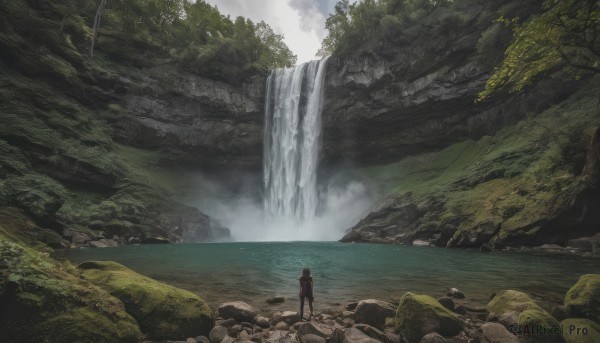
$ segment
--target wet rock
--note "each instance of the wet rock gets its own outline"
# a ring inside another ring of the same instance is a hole
[[[575,316],[588,318],[600,324],[600,274],[587,274],[580,277],[578,281],[567,293],[565,297],[564,303],[566,310]]]
[[[296,324],[294,323],[300,322],[301,318],[300,319],[299,313],[291,311],[285,311],[280,314],[276,316],[272,319],[272,324],[273,322],[274,321],[278,322],[283,320],[286,324],[291,325]]]
[[[278,330],[274,330],[271,334],[266,340],[271,343],[294,343],[295,341],[295,335],[287,331]]]
[[[599,233],[591,237],[583,237],[572,239],[567,242],[567,246],[573,248],[577,249],[582,252],[588,252],[594,255],[600,255],[600,233]]]
[[[464,299],[465,297],[464,293],[463,293],[459,290],[456,288],[450,288],[447,294],[448,298],[449,297],[460,299]]]
[[[461,306],[456,306],[452,311],[460,315],[466,315],[467,313],[467,309],[465,307]]]
[[[237,336],[243,329],[242,325],[237,324],[232,326],[228,329],[228,334],[233,337],[237,337]]]
[[[266,300],[266,302],[270,304],[283,303],[285,301],[285,297],[283,296],[276,296]]]
[[[325,338],[317,335],[311,334],[305,334],[307,335],[300,336],[299,339],[301,343],[326,343],[327,341]]]
[[[362,323],[371,325],[377,327],[383,328],[385,323],[386,318],[395,316],[395,307],[391,304],[386,302],[374,299],[367,299],[359,302],[354,313],[354,319],[356,323]]]
[[[388,337],[386,333],[372,326],[365,324],[357,324],[352,327],[361,331],[370,337],[382,342],[387,342],[389,341]]]
[[[329,340],[334,330],[329,326],[323,324],[311,322],[306,322],[298,327],[298,334],[300,337],[306,335],[311,334],[319,336]]]
[[[481,326],[482,334],[482,338],[481,343],[518,343],[519,341],[516,335],[510,332],[500,323],[496,323],[486,322]]]
[[[262,316],[258,316],[256,319],[256,323],[259,327],[263,328],[267,328],[271,325],[270,324],[268,320],[268,319]]]
[[[354,316],[354,312],[352,311],[343,311],[342,313],[342,317],[346,318],[350,318]]]
[[[464,327],[464,323],[458,316],[441,305],[432,297],[425,295],[416,295],[412,293],[406,293],[400,300],[396,317],[396,332],[401,334],[405,340],[409,343],[419,342],[427,333],[436,332],[445,336],[453,336],[459,333]]]
[[[289,329],[289,325],[284,321],[281,321],[274,326],[275,330],[287,330]]]
[[[252,322],[255,317],[258,313],[257,310],[248,304],[240,301],[230,302],[224,303],[219,306],[217,310],[218,313],[222,318],[227,319],[233,318],[238,322]]]
[[[423,336],[423,338],[418,342],[421,343],[447,343],[447,341],[444,337],[439,334],[435,332],[433,332]]]
[[[223,326],[227,328],[231,328],[233,326],[237,324],[237,322],[235,319],[231,318],[229,319],[224,319],[218,320],[214,323],[217,325]]]

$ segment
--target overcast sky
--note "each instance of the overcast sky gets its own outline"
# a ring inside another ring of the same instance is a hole
[[[244,16],[255,22],[264,21],[271,26],[275,33],[284,35],[285,44],[298,56],[298,64],[318,58],[315,55],[320,46],[322,39],[326,36],[325,20],[333,10],[337,0],[205,0],[209,3],[217,6],[222,15],[231,15],[232,20],[239,16]]]

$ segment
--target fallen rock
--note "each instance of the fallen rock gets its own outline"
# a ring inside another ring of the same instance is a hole
[[[510,332],[500,323],[496,323],[486,322],[481,326],[482,334],[482,338],[481,343],[519,343],[519,340],[517,336]]]
[[[596,274],[587,274],[580,277],[578,281],[567,293],[565,297],[564,304],[566,310],[576,317],[584,317],[594,321],[600,324],[600,275]]]
[[[389,317],[394,317],[396,311],[392,304],[382,301],[374,299],[367,299],[359,302],[354,313],[354,319],[356,323],[368,324],[379,328],[383,328],[385,324],[385,319]]]
[[[449,297],[460,299],[464,299],[465,297],[464,293],[463,293],[459,290],[456,288],[450,288],[447,294],[448,298]]]
[[[444,307],[432,297],[425,295],[416,295],[409,292],[402,296],[397,312],[396,319],[396,332],[402,335],[405,341],[409,343],[414,343],[419,342],[427,333],[436,332],[445,336],[454,336],[464,329],[464,322],[455,314]]]
[[[276,296],[266,300],[266,302],[270,304],[283,303],[285,301],[285,297],[283,296]]]
[[[256,309],[244,302],[237,301],[235,302],[230,302],[224,303],[219,306],[217,310],[219,316],[225,319],[233,318],[238,322],[252,322],[258,313]]]

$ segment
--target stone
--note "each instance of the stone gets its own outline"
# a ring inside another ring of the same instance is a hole
[[[455,307],[454,301],[449,297],[443,297],[436,300],[441,304],[441,305],[450,310],[453,311]]]
[[[587,274],[581,276],[576,284],[570,288],[565,297],[564,302],[565,309],[574,316],[587,318],[596,322],[596,323],[600,323],[600,274]]]
[[[382,301],[374,299],[368,299],[366,300],[361,300],[358,304],[355,310],[353,319],[354,319],[356,323],[362,323],[371,325],[377,327],[383,328],[385,324],[385,319],[389,317],[394,317],[396,310],[392,304]]]
[[[271,343],[295,343],[295,335],[294,335],[287,331],[280,330],[276,330],[271,333],[271,334],[266,340]]]
[[[289,325],[292,325],[296,323],[301,321],[301,319],[298,313],[297,312],[289,311],[285,311],[280,314],[280,315],[276,317],[278,321],[283,321]]]
[[[283,296],[276,296],[266,300],[266,302],[270,304],[283,303],[285,301],[285,297]]]
[[[129,237],[126,242],[131,245],[141,244],[141,239],[138,237]]]
[[[241,322],[245,321],[251,323],[258,313],[256,309],[244,302],[238,301],[233,302],[229,302],[219,305],[217,311],[220,316],[225,319],[234,318],[237,322]]]
[[[329,326],[323,324],[311,322],[306,322],[298,327],[298,335],[301,336],[312,334],[328,339],[330,338],[334,330]]]
[[[256,319],[256,323],[259,327],[264,328],[268,328],[270,325],[269,320],[266,318],[262,316],[258,316]]]
[[[215,322],[216,325],[225,326],[223,327],[230,328],[238,323],[237,322],[235,319],[231,318],[229,319],[222,319]]]
[[[210,343],[210,341],[208,337],[204,336],[197,336],[193,338],[199,343]]]
[[[89,261],[79,265],[83,278],[103,289],[124,303],[128,313],[136,319],[142,331],[152,340],[164,340],[208,334],[213,325],[213,315],[209,306],[197,295],[188,291],[164,284],[139,274],[115,262],[107,261]],[[169,325],[165,325],[165,318],[169,318]]]
[[[228,334],[232,337],[237,337],[237,336],[243,329],[242,325],[237,324],[232,326],[228,329]]]
[[[191,337],[190,337],[186,339],[185,343],[198,343],[198,342],[195,338]]]
[[[275,330],[287,330],[289,329],[289,325],[284,321],[281,321],[274,326]]]
[[[464,329],[464,322],[455,314],[441,305],[432,297],[425,295],[416,295],[409,292],[402,296],[397,312],[396,319],[396,332],[402,335],[405,341],[409,343],[418,343],[427,333],[436,332],[445,336],[454,336]]]
[[[356,301],[348,301],[344,306],[347,311],[354,311],[358,304],[358,302]]]
[[[527,309],[520,314],[517,323],[520,328],[529,327],[539,331],[538,327],[544,330],[549,330],[549,334],[544,332],[540,333],[536,331],[535,334],[528,335],[524,335],[524,341],[528,343],[562,343],[563,341],[560,332],[560,323],[548,313],[546,311],[537,309]]]
[[[370,337],[361,331],[355,328],[350,328],[342,330],[337,328],[333,334],[332,332],[332,339],[329,341],[332,343],[381,343],[381,341],[375,339]]]
[[[432,332],[424,336],[423,337],[419,342],[420,343],[447,343],[447,340],[442,336],[436,332]]]
[[[563,330],[562,337],[566,343],[595,343],[600,342],[600,324],[594,322],[588,319],[580,318],[569,318],[561,321],[560,325]]]
[[[227,335],[228,337],[228,330],[226,327],[220,326],[216,326],[211,329],[209,333],[209,337],[210,343],[220,343]]]
[[[311,334],[307,334],[299,337],[299,341],[302,343],[326,343],[327,341],[325,338],[317,335]]]
[[[361,331],[370,337],[382,342],[388,342],[388,339],[387,334],[380,330],[372,326],[365,324],[357,324],[353,326],[353,327]]]
[[[73,230],[71,237],[71,241],[73,244],[82,245],[92,240],[92,238],[90,238],[90,236],[85,233],[74,231]]]
[[[467,309],[463,306],[456,306],[452,311],[457,314],[462,315],[466,315],[467,313]]]
[[[354,316],[354,312],[352,311],[343,311],[342,313],[342,317],[346,318],[350,318]]]
[[[481,326],[482,334],[482,338],[481,343],[519,343],[519,340],[517,336],[507,330],[502,324],[498,323],[486,322]]]
[[[108,247],[110,246],[101,241],[89,241],[87,244],[91,247],[98,248],[103,248]]]
[[[456,288],[450,288],[448,293],[447,294],[448,298],[449,297],[460,299],[464,299],[465,297],[465,296],[461,291]]]

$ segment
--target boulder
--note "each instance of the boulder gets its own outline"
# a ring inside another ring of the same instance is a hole
[[[447,294],[448,298],[449,297],[460,299],[464,299],[465,297],[464,293],[462,292],[456,288],[450,288]]]
[[[287,330],[289,329],[289,325],[285,322],[283,321],[281,321],[274,326],[275,330],[283,330],[281,331]]]
[[[329,326],[322,324],[311,322],[306,322],[299,326],[297,334],[300,337],[310,334],[316,335],[328,339],[333,335],[333,329]]]
[[[562,343],[563,341],[560,332],[560,323],[548,313],[546,311],[538,309],[526,309],[519,316],[517,323],[522,330],[527,327],[533,330],[532,334],[523,335],[523,341],[527,343]]]
[[[270,304],[283,303],[285,301],[285,297],[283,296],[277,296],[270,298],[265,301]]]
[[[442,336],[436,332],[432,332],[424,336],[423,337],[419,342],[420,343],[447,343],[447,340]]]
[[[338,328],[333,332],[331,340],[328,342],[333,343],[381,343],[381,341],[375,339],[370,337],[361,331],[355,328],[348,328],[343,330]]]
[[[276,330],[271,333],[271,334],[266,340],[271,343],[296,343],[295,336],[289,332],[280,330]]]
[[[354,301],[348,301],[345,306],[345,309],[348,311],[354,311],[356,308],[358,304],[358,302]]]
[[[509,290],[504,290],[499,292],[491,299],[486,308],[487,312],[487,321],[499,321],[506,326],[513,324],[522,312],[528,309],[535,309],[543,311],[527,294],[519,291]]]
[[[481,343],[519,343],[517,336],[507,330],[502,324],[496,323],[486,322],[481,326],[482,334],[482,338]]]
[[[139,274],[115,262],[107,261],[83,262],[79,267],[82,271],[82,277],[111,294],[123,302],[128,313],[136,319],[143,333],[153,340],[167,340],[208,334],[213,325],[212,311],[202,298],[193,293],[164,284]]]
[[[562,337],[566,343],[595,343],[600,342],[600,324],[594,322],[588,319],[578,318],[569,318],[561,321],[560,325],[563,330]]]
[[[301,336],[299,337],[299,341],[302,343],[326,343],[327,341],[325,338],[317,335],[311,334],[306,334],[308,335]]]
[[[386,334],[382,331],[372,326],[365,324],[357,324],[353,327],[361,331],[370,337],[382,342],[386,342],[389,340]]]
[[[382,301],[374,299],[369,299],[360,301],[357,306],[354,313],[354,319],[356,323],[368,324],[376,327],[383,328],[385,323],[385,319],[389,317],[394,317],[395,313],[395,309],[392,304]]]
[[[436,332],[445,336],[454,336],[464,329],[464,322],[455,314],[444,307],[432,297],[425,295],[416,295],[409,292],[401,297],[396,316],[396,332],[401,334],[406,342],[411,343],[419,342],[427,333]]]
[[[238,322],[252,322],[258,313],[258,311],[250,305],[244,302],[238,301],[230,302],[224,303],[219,306],[217,310],[219,316],[225,319],[233,318]]]
[[[600,323],[600,275],[596,274],[587,274],[580,277],[578,281],[566,294],[564,302],[565,308],[574,316],[587,318],[596,322],[596,323]]]
[[[455,307],[455,303],[454,302],[451,298],[447,297],[443,297],[436,300],[443,306],[449,310],[453,311]]]
[[[277,315],[275,315],[271,321],[271,323],[275,323],[275,324],[281,321],[283,321],[290,326],[295,324],[296,323],[301,321],[300,315],[296,312],[290,311],[285,311]]]
[[[268,328],[270,325],[269,320],[266,318],[262,316],[258,316],[256,319],[256,323],[259,327],[264,328]]]

